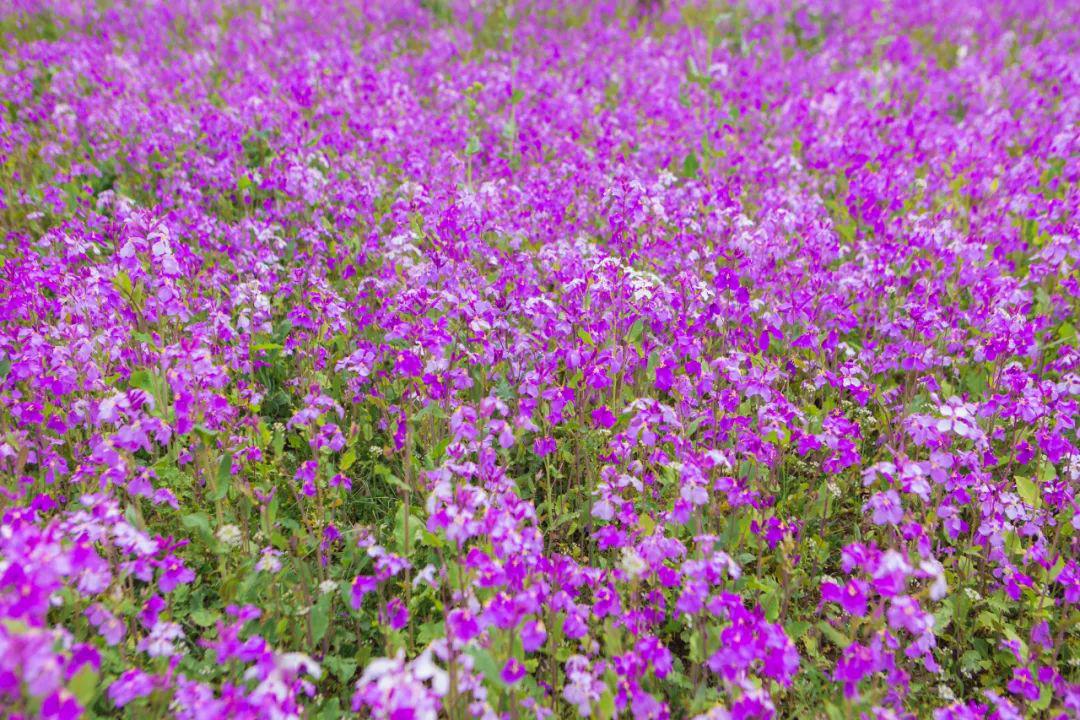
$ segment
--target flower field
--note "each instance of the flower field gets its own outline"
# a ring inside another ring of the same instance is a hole
[[[1080,350],[1080,4],[1053,0],[535,0],[51,0],[3,0],[0,20],[0,718],[479,718],[946,719],[1080,718]]]

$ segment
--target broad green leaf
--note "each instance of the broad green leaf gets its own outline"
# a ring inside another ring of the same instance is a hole
[[[696,154],[691,152],[684,158],[682,169],[683,176],[690,179],[695,179],[699,176],[700,164]]]
[[[1022,476],[1016,476],[1018,494],[1027,504],[1033,507],[1039,507],[1041,504],[1041,492],[1039,486],[1032,479]]]
[[[98,674],[90,664],[84,664],[76,674],[71,679],[68,684],[69,691],[74,695],[81,705],[86,706],[93,700],[97,692]]]
[[[315,642],[320,642],[326,634],[330,621],[330,615],[332,607],[333,594],[322,594],[310,611],[310,615],[312,626],[312,637]]]
[[[642,318],[638,318],[633,324],[629,330],[627,336],[627,342],[632,345],[640,346],[643,335],[644,327],[644,321]]]
[[[817,625],[820,631],[836,645],[842,649],[846,649],[850,645],[852,641],[839,631],[833,627],[826,620],[820,620]]]

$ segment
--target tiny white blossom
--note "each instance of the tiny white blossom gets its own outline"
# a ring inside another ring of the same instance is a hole
[[[242,534],[240,528],[235,525],[227,524],[218,529],[216,536],[221,542],[230,547],[235,547],[239,546],[242,538]]]

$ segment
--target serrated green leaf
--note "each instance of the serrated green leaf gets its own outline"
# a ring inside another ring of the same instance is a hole
[[[349,682],[354,675],[358,664],[356,660],[352,658],[345,658],[333,656],[329,656],[324,659],[325,665],[343,684]]]

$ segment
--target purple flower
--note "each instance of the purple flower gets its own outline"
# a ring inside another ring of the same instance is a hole
[[[897,525],[903,520],[903,508],[899,494],[894,490],[874,494],[864,506],[864,510],[873,510],[872,522],[877,525]]]
[[[524,665],[515,658],[510,658],[504,665],[500,673],[500,677],[505,684],[512,685],[518,682],[526,673],[526,669]]]
[[[534,453],[539,457],[545,457],[556,451],[557,445],[555,439],[551,437],[539,437],[534,440]]]
[[[867,594],[869,590],[868,583],[858,578],[854,578],[842,586],[832,582],[823,582],[821,586],[822,601],[837,603],[847,612],[853,615],[861,617],[866,614],[868,605]]]
[[[94,603],[85,612],[86,616],[102,635],[108,645],[115,646],[123,639],[126,633],[126,628],[124,624],[107,610],[100,603]]]
[[[378,586],[378,581],[375,577],[362,575],[358,575],[354,580],[351,587],[351,602],[354,609],[359,610],[363,603],[364,598],[367,594],[376,590]]]
[[[386,608],[382,614],[383,622],[396,631],[402,630],[408,624],[409,618],[409,612],[403,601],[399,598],[393,598],[387,602]]]
[[[158,586],[161,592],[167,594],[171,592],[180,584],[186,584],[195,580],[195,573],[185,566],[181,560],[174,555],[170,555],[159,565],[161,573],[158,580]]]
[[[109,687],[107,694],[117,708],[121,708],[138,698],[149,696],[155,690],[155,681],[153,677],[136,668],[132,668],[121,674]]]
[[[1031,702],[1038,700],[1041,692],[1030,671],[1026,668],[1013,668],[1013,677],[1005,688],[1012,693],[1020,696]]]
[[[887,615],[889,624],[893,629],[905,629],[913,635],[919,636],[932,627],[932,617],[923,613],[916,599],[906,596],[900,596],[892,599]]]
[[[605,406],[601,406],[592,411],[591,418],[594,426],[601,428],[610,428],[614,426],[617,420],[614,414]]]
[[[446,619],[447,637],[459,643],[467,643],[480,633],[480,628],[475,618],[469,611],[458,608],[451,610]]]
[[[530,653],[535,652],[543,646],[546,640],[547,636],[546,630],[544,624],[540,621],[529,620],[523,625],[520,635],[524,651]]]

